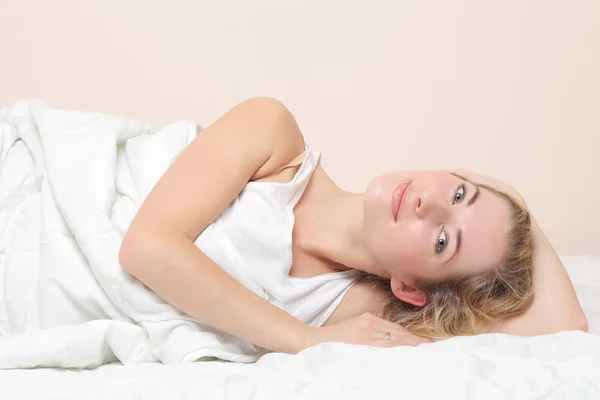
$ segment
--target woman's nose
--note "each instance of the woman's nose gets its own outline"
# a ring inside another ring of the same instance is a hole
[[[419,219],[423,219],[428,217],[431,218],[437,218],[441,219],[445,218],[446,209],[443,203],[438,199],[430,193],[424,192],[418,196],[415,202],[415,213]]]

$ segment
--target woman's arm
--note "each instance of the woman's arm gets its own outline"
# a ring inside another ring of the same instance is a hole
[[[236,197],[248,181],[268,176],[290,161],[304,150],[304,141],[295,120],[283,105],[274,99],[250,99],[238,105],[201,133],[182,153],[155,186],[140,208],[126,234],[120,250],[119,261],[122,267],[146,285],[167,302],[200,321],[272,351],[293,353],[325,341],[331,341],[380,346],[391,346],[422,343],[426,341],[411,334],[397,325],[368,314],[322,328],[309,327],[244,287],[220,267],[194,244],[196,238]],[[391,332],[393,340],[385,340],[385,332]]]
[[[292,353],[299,351],[303,346],[304,324],[247,289],[229,275],[193,243],[198,236],[236,197],[248,181],[267,176],[303,151],[303,140],[293,119],[282,105],[274,100],[257,98],[245,101],[235,107],[197,136],[181,154],[158,182],[142,205],[131,224],[121,246],[119,261],[122,267],[146,285],[167,302],[200,321],[271,350]]]
[[[534,250],[533,270],[534,292],[534,298],[530,307],[524,314],[496,324],[488,329],[492,332],[498,332],[519,335],[538,335],[567,330],[580,330],[587,331],[587,320],[580,305],[569,277],[557,254],[532,215],[532,231]],[[525,201],[513,187],[503,182],[460,169],[459,173],[474,181],[489,185],[510,195],[525,208],[527,208]]]

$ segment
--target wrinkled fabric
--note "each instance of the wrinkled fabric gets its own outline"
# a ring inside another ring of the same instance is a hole
[[[275,353],[266,354],[255,364],[242,364],[217,362],[168,364],[107,365],[92,371],[38,370],[0,371],[3,398],[18,399],[132,399],[229,400],[312,399],[336,400],[461,399],[470,400],[491,399],[575,399],[580,400],[600,398],[600,336],[575,331],[529,338],[497,334],[455,338],[446,341],[412,347],[401,347],[388,349],[327,343],[306,350],[295,356]]]
[[[0,110],[0,337],[0,368],[48,366],[88,368],[115,361],[130,363],[156,361],[161,342],[160,318],[167,314],[184,321],[190,319],[164,302],[121,268],[118,262],[118,255],[123,236],[141,203],[168,167],[197,134],[196,124],[191,121],[180,121],[155,131],[146,123],[103,114],[53,109],[40,100],[22,100]]]

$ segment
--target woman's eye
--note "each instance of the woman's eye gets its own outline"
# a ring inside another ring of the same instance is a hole
[[[457,190],[455,194],[453,204],[462,202],[466,194],[466,189],[464,185],[461,185]]]
[[[446,248],[448,241],[447,235],[446,235],[445,231],[442,231],[439,236],[436,242],[435,249],[436,253],[440,253]]]

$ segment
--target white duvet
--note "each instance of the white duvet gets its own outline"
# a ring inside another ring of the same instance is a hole
[[[19,101],[0,111],[0,278],[0,337],[0,369],[39,366],[92,367],[111,362],[135,363],[151,361],[178,361],[163,344],[173,322],[173,309],[123,270],[118,263],[118,254],[123,235],[144,198],[173,161],[196,135],[196,124],[190,121],[177,122],[155,132],[147,124],[106,115],[53,109],[41,101]],[[182,319],[190,319],[182,313],[176,313]]]
[[[0,369],[21,369],[0,371],[0,398],[122,398],[234,398],[345,398],[401,399],[406,398],[570,398],[600,398],[600,335],[575,331],[529,338],[495,334],[449,340],[415,347],[380,349],[326,343],[296,355],[269,354],[250,365],[215,362],[205,362],[163,365],[155,361],[173,361],[161,344],[167,331],[161,331],[160,316],[166,305],[120,269],[117,259],[120,241],[139,204],[180,151],[196,136],[196,124],[183,120],[155,131],[144,123],[106,115],[53,109],[39,100],[18,102],[0,111],[0,337]],[[600,257],[563,258],[590,321],[590,332],[600,332]],[[45,367],[98,368],[90,371],[47,369],[25,370],[20,368]]]

